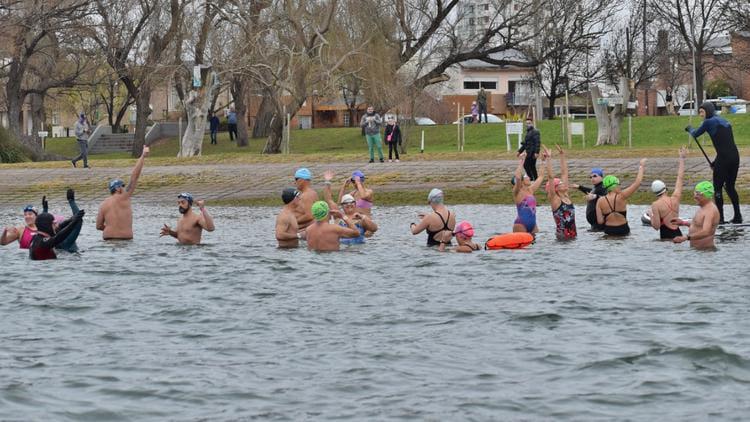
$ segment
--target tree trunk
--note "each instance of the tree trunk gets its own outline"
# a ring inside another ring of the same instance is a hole
[[[190,89],[187,94],[187,99],[184,101],[185,111],[187,115],[187,126],[181,142],[182,147],[178,157],[185,157],[200,156],[202,152],[202,146],[205,134],[208,112],[214,93],[219,87],[219,82],[214,73],[211,73],[206,76],[203,87],[196,89]]]
[[[593,107],[597,123],[597,138],[596,145],[600,145],[609,144],[610,136],[610,122],[608,106],[607,104],[599,104],[599,99],[602,98],[600,88],[595,85],[591,87],[591,92]]]
[[[10,72],[7,77],[6,90],[6,97],[8,113],[8,128],[10,132],[15,138],[19,140],[22,138],[21,115],[23,100],[21,92],[21,81],[17,74]]]
[[[695,89],[696,93],[696,101],[697,107],[701,105],[703,101],[704,81],[703,63],[702,56],[702,51],[695,53],[695,79],[696,85]]]
[[[623,104],[615,104],[610,112],[606,104],[597,104],[599,98],[601,98],[601,92],[597,86],[592,86],[591,89],[593,105],[598,127],[598,132],[596,145],[601,145],[610,144],[615,145],[619,143],[620,139],[620,131],[622,122],[626,109],[626,105],[630,94],[628,86],[628,78],[621,77],[619,85],[619,92],[622,96],[623,100]]]
[[[281,153],[281,149],[283,138],[283,119],[279,118],[279,116],[274,116],[271,120],[269,127],[269,132],[266,144],[263,151],[264,154],[276,154]]]
[[[142,153],[143,147],[145,144],[145,140],[147,121],[150,115],[150,108],[149,104],[151,89],[149,82],[143,82],[139,88],[136,98],[136,122],[135,137],[132,150],[131,152],[133,157],[139,157]]]
[[[247,82],[241,76],[237,75],[232,80],[231,91],[235,106],[235,111],[238,117],[237,124],[237,147],[245,147],[249,146],[247,115],[247,109],[246,88]]]
[[[275,112],[274,107],[273,100],[268,97],[273,94],[270,92],[264,92],[263,98],[259,107],[252,133],[252,138],[262,138],[270,135],[271,126],[270,125]]]

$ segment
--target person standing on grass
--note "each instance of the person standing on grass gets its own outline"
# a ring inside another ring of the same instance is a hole
[[[478,93],[477,97],[476,102],[478,106],[478,111],[479,123],[481,123],[482,114],[484,114],[484,122],[488,124],[487,115],[487,94],[483,87],[481,87]]]
[[[237,136],[237,116],[235,111],[233,107],[231,107],[227,117],[228,129],[229,133],[230,141],[233,142]]]
[[[210,134],[211,144],[217,144],[217,136],[219,128],[220,122],[218,117],[217,117],[215,112],[212,112],[211,115],[209,122],[210,130]]]
[[[536,165],[536,162],[539,155],[541,142],[539,130],[534,127],[532,117],[527,117],[525,122],[527,131],[523,142],[516,154],[520,157],[525,151],[525,160],[523,165],[525,173],[529,177],[531,181],[535,181],[538,177]]]
[[[84,168],[90,168],[88,165],[88,141],[91,131],[89,123],[84,113],[81,113],[75,125],[75,133],[80,152],[80,155],[71,161],[73,167],[77,167],[77,161],[83,160],[84,164]]]
[[[402,140],[400,128],[397,122],[394,117],[389,117],[384,131],[385,138],[388,145],[389,152],[388,153],[389,162],[392,162],[392,156],[395,151],[395,162],[399,162],[399,154],[398,149],[401,144]]]
[[[364,131],[368,145],[370,159],[369,163],[374,163],[374,148],[377,147],[380,162],[383,163],[384,159],[382,148],[382,142],[380,133],[380,129],[382,125],[382,118],[379,114],[375,113],[373,106],[368,106],[366,114],[362,118],[360,124]]]

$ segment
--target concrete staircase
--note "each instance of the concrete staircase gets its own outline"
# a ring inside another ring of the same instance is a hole
[[[134,142],[134,134],[130,133],[119,133],[117,134],[102,134],[90,148],[90,153],[93,154],[109,153],[114,152],[131,152]]]

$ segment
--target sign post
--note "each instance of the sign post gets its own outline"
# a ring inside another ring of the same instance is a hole
[[[580,122],[571,122],[570,125],[570,130],[569,132],[572,140],[572,136],[582,136],[582,147],[585,148],[585,130],[584,123]],[[572,146],[572,142],[570,146],[571,148]]]
[[[518,138],[518,147],[520,148],[521,144],[523,129],[523,122],[507,122],[506,125],[506,139],[507,151],[509,152],[511,151],[510,136],[511,135],[517,134]]]
[[[49,133],[46,131],[40,131],[39,130],[38,135],[41,139],[42,143],[42,149],[45,150],[46,148],[46,137],[48,137]]]

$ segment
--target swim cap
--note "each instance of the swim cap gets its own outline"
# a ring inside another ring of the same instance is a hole
[[[35,223],[37,230],[46,233],[50,235],[55,235],[53,227],[54,216],[49,213],[40,213],[36,218]]]
[[[355,203],[356,201],[354,197],[350,194],[346,194],[342,196],[340,203],[342,204]]]
[[[442,203],[444,198],[444,193],[440,189],[434,188],[429,192],[428,197],[428,203]]]
[[[32,212],[36,215],[38,215],[38,210],[32,205],[27,205],[23,210],[24,213],[28,212]]]
[[[316,201],[312,206],[311,211],[315,220],[320,221],[325,221],[328,216],[330,210],[328,204],[324,201]]]
[[[300,168],[295,172],[294,177],[296,179],[310,180],[312,179],[312,175],[310,171],[306,168]]]
[[[604,177],[604,173],[602,169],[600,168],[592,168],[590,173],[592,174],[590,175],[597,175],[600,177]]]
[[[293,188],[287,188],[282,191],[282,193],[281,197],[284,204],[288,204],[293,201],[296,197],[300,196],[300,192],[297,189]]]
[[[700,193],[704,195],[704,197],[709,199],[713,198],[714,194],[714,187],[712,183],[707,181],[703,181],[698,183],[695,187],[695,191]]]
[[[651,189],[654,194],[658,196],[666,192],[666,186],[663,181],[659,180],[655,180],[651,185]]]
[[[473,226],[467,221],[460,221],[455,227],[453,233],[454,235],[461,234],[468,238],[472,238],[475,234]]]
[[[561,180],[558,178],[554,178],[553,181],[553,185],[554,189],[558,189],[556,188],[561,184]],[[549,180],[546,184],[546,190],[549,190],[550,184]]]
[[[511,185],[515,185],[516,183],[516,177],[514,174],[511,179]],[[522,176],[522,179],[526,177],[527,177],[527,175],[525,172]]]
[[[604,188],[608,191],[612,190],[613,189],[620,184],[620,182],[618,178],[612,175],[608,175],[603,179],[602,184]]]
[[[365,176],[363,172],[359,170],[357,170],[352,173],[351,180],[354,181],[355,177],[359,177],[361,181],[363,181],[365,180]]]
[[[117,188],[126,186],[125,185],[125,183],[120,179],[115,179],[109,182],[109,189],[110,193],[114,193],[115,192]]]
[[[193,197],[190,193],[184,192],[182,193],[181,193],[176,197],[179,199],[186,199],[189,205],[192,205],[193,201]]]

